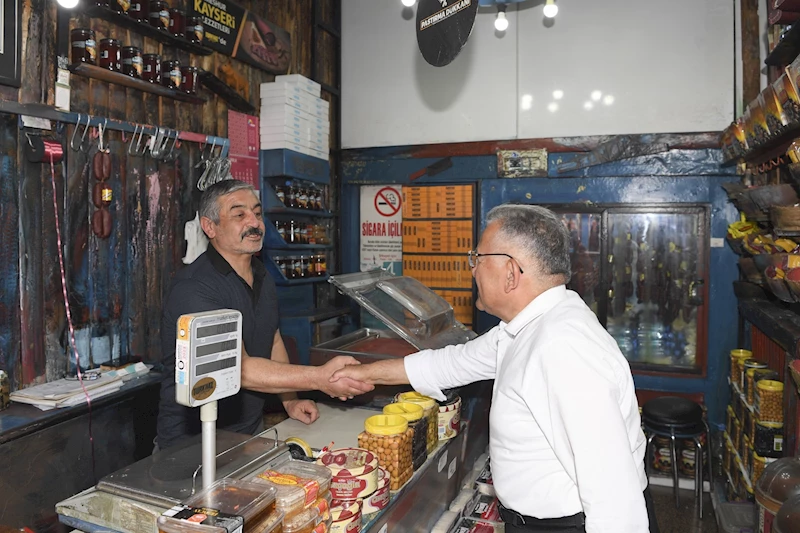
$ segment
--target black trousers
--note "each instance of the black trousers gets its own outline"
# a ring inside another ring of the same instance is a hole
[[[506,522],[505,527],[506,533],[525,533],[529,532],[546,533],[585,533],[585,517],[582,513],[560,519],[540,520],[533,523],[527,523],[534,521],[528,520],[525,525],[521,525],[509,515],[509,511],[501,507],[501,515]],[[660,533],[656,518],[652,496],[649,487],[644,490],[644,495],[649,521],[649,529],[650,533]]]

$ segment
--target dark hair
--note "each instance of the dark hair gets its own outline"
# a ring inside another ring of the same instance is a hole
[[[258,198],[258,194],[255,189],[251,184],[235,179],[230,179],[215,183],[207,188],[203,193],[201,197],[199,210],[199,216],[208,218],[216,224],[220,223],[220,206],[218,202],[219,198],[237,191],[246,189],[252,191]]]
[[[570,247],[570,236],[568,231],[561,220],[550,210],[540,206],[521,204],[503,204],[491,209],[487,215],[487,224],[496,221],[500,222],[499,233],[505,238],[509,239],[527,255],[532,259],[539,263],[542,273],[548,275],[563,275],[565,284],[571,278]]]

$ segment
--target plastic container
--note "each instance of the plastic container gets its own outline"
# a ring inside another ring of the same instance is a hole
[[[408,481],[413,473],[412,451],[413,429],[408,427],[408,422],[402,415],[381,415],[370,416],[365,422],[365,431],[358,435],[359,447],[371,451],[378,457],[379,465],[388,471],[391,477],[390,486],[391,490],[397,490]]]
[[[325,495],[317,499],[317,500],[312,506],[319,511],[320,515],[323,520],[330,520],[330,508],[331,508],[333,500],[329,490]]]
[[[743,361],[752,357],[752,353],[750,350],[740,349],[735,349],[730,351],[730,359],[731,363],[730,376],[730,380],[732,384],[736,384],[739,388],[741,390],[743,378],[742,374],[743,372]]]
[[[297,461],[293,460],[285,463],[273,469],[282,474],[290,475],[311,480],[316,483],[318,493],[317,497],[325,497],[329,492],[332,476],[331,470],[324,466],[304,461]]]
[[[753,447],[756,453],[764,457],[771,457],[778,458],[783,455],[783,433],[784,429],[782,423],[757,421],[755,425],[755,432],[753,442]]]
[[[744,361],[744,373],[745,375],[743,391],[746,396],[747,402],[752,405],[754,402],[755,392],[754,375],[755,369],[768,369],[768,365],[765,363],[756,359],[749,358]]]
[[[428,420],[427,447],[428,455],[436,448],[438,441],[438,415],[437,402],[432,398],[420,394],[414,391],[397,394],[395,398],[396,402],[409,402],[418,404],[423,407],[424,413]]]
[[[455,437],[458,434],[460,425],[461,399],[459,395],[454,392],[450,391],[446,394],[446,399],[445,403],[439,405],[437,421],[437,436],[438,440],[448,440]]]
[[[266,470],[250,481],[268,485],[276,490],[276,508],[284,512],[286,518],[291,518],[303,510],[312,506],[317,500],[319,493],[319,484],[311,479],[301,478],[291,474],[283,474],[273,470]]]
[[[412,445],[412,457],[413,467],[416,472],[423,465],[427,458],[427,439],[428,421],[424,415],[424,411],[421,405],[408,402],[398,402],[387,405],[383,408],[383,413],[389,415],[398,415],[403,417],[408,421],[409,427],[413,430]]]
[[[363,499],[362,514],[369,514],[381,511],[387,507],[390,501],[390,491],[391,475],[384,469],[379,467],[378,472],[377,488],[374,493]]]
[[[85,28],[76,28],[70,31],[71,49],[71,60],[73,64],[80,63],[87,63],[93,65],[96,63],[97,53],[95,35],[93,30]]]
[[[141,78],[143,70],[143,60],[141,50],[140,48],[132,46],[127,46],[122,48],[121,53],[121,67],[122,73],[137,79]]]
[[[684,439],[678,451],[679,455],[679,471],[685,476],[693,478],[695,474],[696,454],[696,450],[695,441],[692,439]],[[707,447],[704,434],[700,439],[702,445],[703,455],[703,463],[707,463]],[[701,468],[701,475],[705,470]]]
[[[190,507],[198,507],[215,509],[224,513],[241,516],[244,518],[244,533],[260,533],[268,526],[273,525],[274,519],[272,515],[276,508],[276,489],[259,484],[245,482],[240,480],[223,478],[190,498],[185,504]]]
[[[771,533],[773,520],[783,503],[790,498],[800,494],[800,461],[796,458],[783,458],[768,464],[756,483],[755,492],[755,499],[758,506],[758,532]],[[754,466],[758,461],[754,455]]]
[[[327,467],[332,471],[332,477],[330,491],[335,500],[352,500],[373,494],[377,487],[378,471],[378,459],[376,455],[366,449],[356,448],[343,448],[329,451],[319,457],[316,463]]]
[[[361,500],[355,500],[353,501],[340,501],[334,504],[331,508],[331,515],[332,521],[329,533],[359,533],[361,529],[362,505]]]
[[[742,434],[741,425],[738,419],[734,419],[733,426],[733,433],[730,435],[733,448],[738,454],[739,446],[740,448]]]
[[[756,410],[759,416],[759,420],[763,422],[783,422],[783,394],[784,386],[782,382],[778,381],[764,379],[759,381],[756,386]]]
[[[153,0],[149,2],[149,24],[159,30],[166,32],[168,32],[170,19],[168,2],[157,0]]]
[[[731,402],[733,405],[736,418],[741,422],[744,420],[745,402],[745,398],[744,393],[738,392],[731,397]]]
[[[327,528],[325,523],[322,520],[316,508],[309,508],[294,516],[284,520],[283,529],[283,533],[325,533]]]
[[[161,56],[158,54],[143,54],[142,56],[143,66],[142,79],[151,83],[161,84]]]
[[[116,39],[107,38],[99,41],[99,56],[98,63],[101,68],[116,72],[121,70],[120,66],[121,58],[121,42]]]
[[[785,501],[776,514],[773,529],[773,533],[792,533],[800,531],[800,496],[793,496]]]
[[[157,529],[159,533],[227,533],[226,529],[222,527],[187,521],[160,515],[157,519]]]

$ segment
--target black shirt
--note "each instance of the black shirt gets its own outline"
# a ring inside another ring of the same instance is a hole
[[[179,271],[172,280],[169,293],[163,308],[161,331],[161,344],[165,374],[162,380],[157,427],[159,449],[171,447],[184,437],[201,433],[200,409],[179,405],[175,400],[175,348],[177,320],[181,315],[225,308],[242,312],[242,328],[244,348],[251,357],[270,358],[275,334],[279,326],[277,295],[274,282],[261,261],[253,256],[252,263],[254,279],[252,288],[238,275],[227,261],[209,244],[207,250],[192,263]],[[217,427],[226,430],[252,434],[259,428],[265,401],[265,394],[242,389],[237,395],[219,401]]]

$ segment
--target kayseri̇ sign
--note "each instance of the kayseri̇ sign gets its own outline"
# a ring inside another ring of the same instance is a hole
[[[250,11],[228,0],[192,0],[190,14],[201,17],[205,28],[204,46],[235,58],[271,73],[282,74],[287,72],[291,61],[291,42],[289,33],[274,24],[265,21]]]

